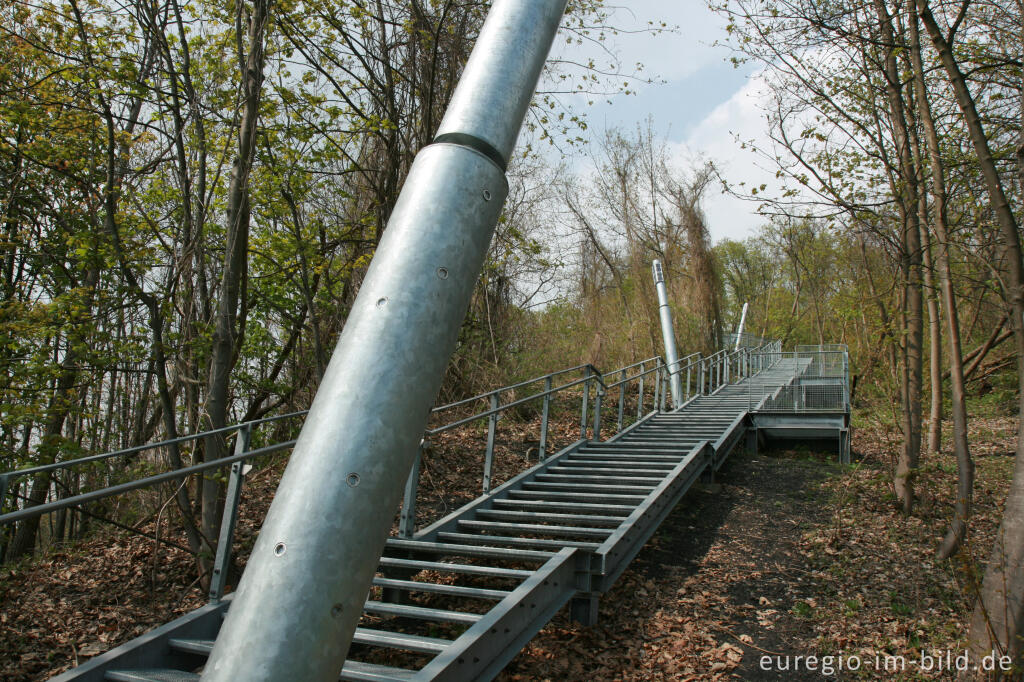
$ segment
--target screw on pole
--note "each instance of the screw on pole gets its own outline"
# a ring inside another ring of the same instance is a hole
[[[550,404],[552,385],[552,376],[545,377],[544,388],[545,393],[543,399],[541,427],[538,451],[538,458],[541,462],[546,456],[546,451],[549,421]]]
[[[399,528],[400,535],[405,538],[412,538],[415,530],[416,514],[416,496],[419,483],[421,465],[424,451],[430,446],[427,441],[421,440],[418,453],[405,485]]]
[[[223,596],[225,589],[240,501],[241,492],[247,465],[242,460],[232,463],[230,471],[219,535],[210,584],[209,597],[210,603],[218,603]],[[252,426],[247,423],[236,432],[235,455],[240,455],[248,451],[250,446]]]
[[[497,422],[499,414],[495,411],[488,417],[488,433],[485,457],[482,489],[485,495],[490,492]],[[497,392],[491,394],[490,405],[491,410],[497,410],[499,405],[499,397]]]

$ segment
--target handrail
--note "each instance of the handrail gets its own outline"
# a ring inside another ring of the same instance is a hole
[[[295,444],[293,440],[193,465],[179,468],[55,501],[32,506],[0,515],[0,525],[33,517],[137,489],[211,469],[223,467],[247,458],[289,448]],[[134,454],[175,444],[193,441],[216,435],[230,433],[257,426],[307,414],[308,409],[244,422],[219,428],[114,451],[0,473],[0,506],[4,500],[11,481],[18,478]],[[426,431],[426,435],[434,435],[537,399],[542,398],[593,380],[606,391],[610,388],[603,378],[603,373],[591,364],[587,363],[547,374],[537,378],[502,387],[481,395],[432,409],[437,412],[526,385],[583,369],[589,369],[590,375],[533,395],[513,401]],[[661,358],[656,356],[620,369],[629,369]],[[635,379],[660,370],[661,365],[633,377]],[[619,385],[622,381],[613,383],[611,387]]]
[[[228,433],[246,428],[307,414],[309,410],[303,410],[256,420],[252,420],[211,430],[156,442],[144,444],[116,451],[108,452],[21,469],[4,472],[0,472],[0,476],[6,476],[8,479],[72,467],[78,465],[112,458],[120,456],[125,456],[178,443],[186,442],[224,433]]]
[[[89,502],[157,484],[166,481],[179,479],[192,474],[224,466],[250,458],[267,454],[292,447],[296,439],[231,455],[215,460],[156,474],[113,486],[10,512],[0,515],[0,524],[18,521]]]
[[[561,370],[513,384],[505,386],[474,396],[450,403],[432,408],[431,413],[438,413],[445,410],[487,398],[492,395],[524,386],[557,376],[589,367],[594,367],[588,364],[582,364],[577,366]]]
[[[426,430],[426,435],[435,435],[482,418],[497,414],[513,407],[538,399],[587,382],[596,377],[591,376],[581,378],[554,388],[506,403],[438,427]],[[485,395],[496,395],[502,391],[497,390]]]
[[[698,353],[693,353],[677,361],[678,369],[673,371],[669,369],[669,375],[680,374],[683,370],[688,369],[702,362],[702,358],[701,353],[697,352]],[[682,363],[687,360],[696,357],[696,360],[692,360],[688,363],[684,365]]]

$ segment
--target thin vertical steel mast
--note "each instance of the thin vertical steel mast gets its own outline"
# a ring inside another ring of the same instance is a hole
[[[507,193],[505,170],[567,0],[495,0],[433,143],[417,155],[313,403],[203,676],[203,681],[337,680],[417,449]]]
[[[681,377],[679,371],[679,359],[674,334],[674,329],[672,317],[668,302],[667,292],[663,270],[660,261],[656,260],[652,264],[652,271],[657,293],[665,353],[665,359],[670,375],[669,383],[672,396],[673,407],[677,408],[681,405],[683,398],[683,391]]]
[[[743,332],[749,304],[745,302],[742,309],[740,322],[737,329],[736,336],[735,350],[739,349],[741,344],[741,340]]]

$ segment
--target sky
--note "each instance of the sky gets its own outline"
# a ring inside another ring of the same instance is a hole
[[[639,85],[637,95],[621,95],[599,100],[586,109],[591,131],[598,133],[613,126],[631,130],[651,117],[657,133],[665,139],[670,153],[685,169],[689,160],[704,157],[714,162],[729,184],[759,184],[769,181],[774,175],[758,167],[751,151],[741,149],[736,139],[765,139],[766,123],[758,105],[760,82],[752,66],[734,67],[729,59],[732,53],[727,47],[714,43],[726,40],[725,20],[708,9],[703,0],[630,0],[627,7],[618,7],[610,23],[624,28],[645,26],[648,20],[665,22],[676,30],[653,37],[647,34],[620,34],[608,39],[624,65],[641,62],[647,75],[656,77],[659,82]],[[712,240],[741,239],[753,235],[764,219],[756,214],[757,204],[723,194],[717,184],[707,190],[704,207]]]

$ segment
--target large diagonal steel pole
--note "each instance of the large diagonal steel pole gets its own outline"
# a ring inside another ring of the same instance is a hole
[[[507,193],[505,170],[567,0],[495,0],[433,143],[417,155],[337,345],[202,677],[203,681],[337,680],[427,421]]]

